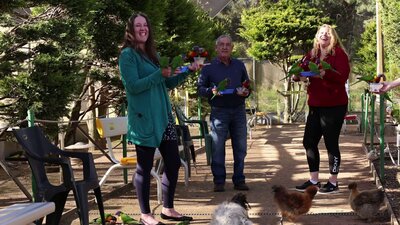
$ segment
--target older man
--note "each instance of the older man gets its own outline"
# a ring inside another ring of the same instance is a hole
[[[226,170],[225,165],[225,143],[229,133],[231,138],[234,160],[234,170],[232,178],[235,190],[250,190],[246,184],[244,172],[244,162],[247,151],[247,132],[246,123],[245,100],[250,94],[250,90],[243,87],[242,83],[249,80],[248,74],[244,63],[237,59],[231,57],[233,46],[231,37],[227,35],[221,35],[216,41],[216,49],[218,56],[212,60],[210,65],[203,67],[198,82],[198,92],[200,96],[207,97],[211,108],[211,113],[210,118],[211,122],[212,150],[213,148],[211,167],[213,175],[214,187],[214,192],[221,192],[225,191]],[[224,80],[229,80],[225,90],[217,90],[218,84]]]

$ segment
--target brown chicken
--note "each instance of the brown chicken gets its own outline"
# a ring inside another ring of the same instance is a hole
[[[286,218],[293,223],[297,218],[297,217],[304,214],[308,212],[312,204],[312,201],[318,191],[318,187],[314,186],[308,187],[303,193],[297,192],[290,192],[284,187],[280,185],[275,185],[272,187],[274,194],[274,201],[278,206],[282,216],[281,219],[281,224],[283,223],[283,219]]]
[[[384,205],[384,191],[380,189],[369,190],[359,191],[357,187],[357,183],[353,182],[348,185],[348,189],[350,190],[349,201],[350,206],[353,210],[360,218],[368,220],[369,222],[373,220],[377,217],[380,212],[380,208]]]

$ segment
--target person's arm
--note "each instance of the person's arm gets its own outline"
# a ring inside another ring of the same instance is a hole
[[[247,70],[243,62],[242,64],[242,80],[241,78],[242,83],[247,80],[250,80],[248,75]],[[236,94],[243,97],[248,98],[250,96],[251,92],[251,90],[246,88],[241,92],[237,92]]]
[[[175,76],[174,76],[167,78],[166,83],[166,85],[168,89],[172,89],[176,87],[182,83],[189,75],[190,74],[195,72],[201,67],[196,63],[191,63],[188,67],[187,71],[180,73]]]
[[[138,64],[144,62],[138,62],[140,57],[132,51],[125,50],[127,51],[122,51],[119,60],[119,67],[122,80],[125,85],[126,90],[131,93],[136,94],[140,93],[149,89],[153,86],[162,82],[166,79],[162,76],[162,71],[159,69],[154,72],[148,76],[141,78],[138,73]]]
[[[380,88],[379,92],[381,93],[384,93],[398,86],[400,86],[400,78],[397,78],[396,80],[389,82],[385,82],[381,83],[384,85]]]
[[[198,95],[208,98],[208,97],[212,96],[213,92],[212,89],[214,88],[209,86],[209,77],[206,68],[203,68],[199,76],[197,85]]]

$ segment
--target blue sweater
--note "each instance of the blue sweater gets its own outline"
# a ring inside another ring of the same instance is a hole
[[[167,88],[172,89],[179,85],[188,75],[188,72],[182,73],[176,76],[165,78],[162,76],[160,68],[148,59],[147,57],[143,56],[133,49],[128,47],[122,50],[119,59],[119,68],[123,84],[125,88],[128,104],[128,130],[127,137],[128,141],[138,145],[152,147],[159,147],[164,132],[168,123],[168,116],[171,112],[171,105]]]
[[[198,80],[198,93],[200,96],[207,97],[210,105],[216,107],[220,107],[231,108],[246,104],[245,103],[245,97],[240,96],[236,94],[236,88],[242,86],[242,82],[249,79],[247,71],[244,63],[237,59],[232,58],[229,65],[226,65],[217,58],[212,60],[210,65],[204,66],[201,72],[200,76]],[[212,89],[214,86],[218,86],[219,82],[220,82],[226,78],[230,79],[227,89],[234,89],[234,93],[230,94],[224,94],[216,97],[211,100],[212,96]]]

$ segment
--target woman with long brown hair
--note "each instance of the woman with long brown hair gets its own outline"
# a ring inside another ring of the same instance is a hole
[[[161,214],[161,218],[175,221],[189,221],[193,219],[192,217],[184,216],[174,209],[174,197],[180,165],[180,158],[178,148],[177,136],[175,132],[174,120],[172,116],[171,104],[167,90],[175,87],[181,83],[190,73],[199,69],[199,66],[195,63],[188,66],[189,71],[177,74],[171,77],[171,67],[160,68],[159,58],[157,54],[151,26],[148,17],[142,13],[135,13],[129,18],[126,28],[124,42],[119,59],[119,66],[120,72],[127,96],[128,106],[128,131],[127,136],[128,142],[135,145],[137,157],[137,168],[134,182],[141,211],[141,216],[140,220],[142,224],[150,225],[165,224],[155,219],[151,212],[149,203],[150,187],[150,174],[153,164],[154,155],[156,148],[158,148],[164,160],[165,167],[162,179],[163,206]]]

